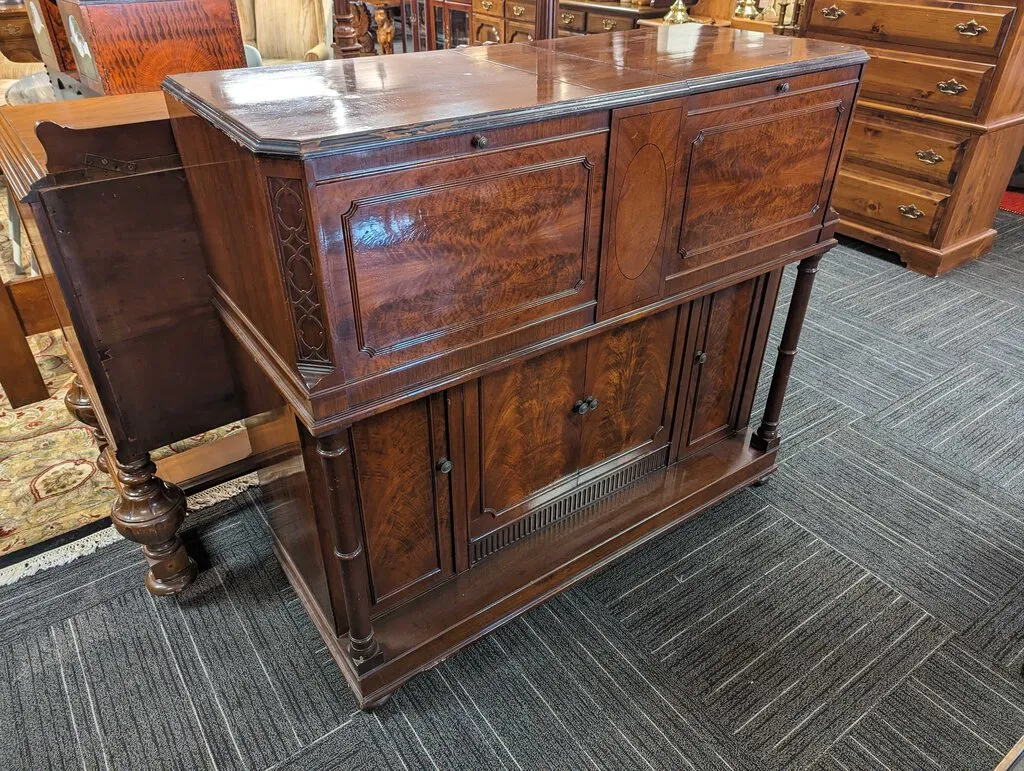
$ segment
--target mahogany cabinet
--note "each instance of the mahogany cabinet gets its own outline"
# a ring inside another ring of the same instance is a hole
[[[471,41],[471,34],[476,38],[475,32],[471,28],[472,7],[469,3],[452,0],[427,0],[427,50],[450,49],[468,45]]]
[[[817,262],[835,242],[831,191],[866,55],[853,48],[694,24],[605,35],[305,66],[290,89],[264,90],[258,71],[182,75],[166,81],[167,103],[204,238],[215,308],[243,354],[286,404],[255,419],[287,436],[291,450],[260,475],[279,558],[363,707],[372,707],[406,680],[467,643],[774,469],[782,402]],[[751,410],[784,265],[800,263],[765,411],[756,430],[750,427]],[[421,98],[424,73],[461,96],[443,103]],[[243,367],[237,376],[242,394],[262,395],[262,386]]]

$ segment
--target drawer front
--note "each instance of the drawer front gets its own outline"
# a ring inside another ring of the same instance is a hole
[[[332,297],[328,300],[338,317],[336,347],[347,378],[365,377],[417,361],[430,364],[432,373],[440,364],[431,358],[460,349],[459,361],[468,362],[474,345],[492,355],[543,335],[536,322],[555,316],[569,318],[577,310],[594,312],[607,137],[603,130],[584,135],[492,150],[486,134],[476,134],[477,152],[453,159],[321,183],[315,191],[315,207]],[[474,140],[467,136],[449,141],[471,145]],[[533,135],[534,127],[519,127],[524,137]],[[403,150],[415,156],[415,147]]]
[[[940,220],[950,193],[938,193],[927,189],[880,179],[869,170],[854,166],[847,166],[840,171],[832,204],[842,217],[849,216],[859,220],[877,224],[886,229],[896,228],[925,240],[931,240]]]
[[[504,23],[502,19],[495,17],[490,17],[478,14],[474,14],[473,19],[473,43],[476,45],[482,45],[488,43],[495,43],[499,44],[507,41],[503,31]]]
[[[877,2],[866,0],[817,0],[807,26],[811,33],[848,36],[855,39],[942,49],[952,52],[995,55],[1001,50],[1015,12],[1014,8],[979,4],[917,0],[914,4]]]
[[[533,2],[523,2],[520,0],[506,0],[504,7],[504,15],[506,20],[518,22],[526,22],[533,23],[536,18],[535,6]]]
[[[525,43],[532,42],[534,38],[535,26],[533,23],[525,23],[505,21],[505,42],[512,43]]]
[[[629,30],[632,26],[630,18],[620,16],[591,13],[587,13],[586,26],[587,33],[603,33],[607,32]]]
[[[875,113],[861,110],[855,116],[847,138],[845,159],[856,163],[885,169],[931,183],[948,187],[952,185],[972,135],[945,131],[939,128],[904,122]]]
[[[927,57],[907,58],[893,55],[877,50],[871,50],[871,60],[866,68],[861,93],[865,98],[911,106],[934,112],[974,118],[980,114],[988,87],[995,69],[995,65],[989,65]]]
[[[586,28],[586,13],[581,11],[566,9],[559,10],[558,19],[559,29],[574,32],[585,32]]]
[[[473,12],[485,15],[489,15],[493,17],[501,17],[503,8],[502,0],[473,0]]]

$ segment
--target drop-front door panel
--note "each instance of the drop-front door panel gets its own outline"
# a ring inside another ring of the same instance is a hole
[[[665,286],[668,294],[703,285],[738,270],[751,269],[769,259],[815,243],[828,200],[856,87],[855,83],[831,88],[818,86],[802,89],[785,81],[774,86],[779,95],[765,104],[764,99],[754,99],[735,105],[701,104],[701,99],[722,99],[721,94],[693,97],[681,139],[685,149],[680,152],[686,168],[681,225],[676,256]]]
[[[450,477],[438,466],[448,453],[443,396],[437,395],[402,406],[355,424],[351,432],[355,487],[361,512],[373,602],[379,611],[425,590],[453,573]]]
[[[448,350],[511,332],[532,322],[575,308],[594,307],[606,137],[603,132],[488,151],[486,137],[474,140],[482,151],[443,162],[428,163],[322,184],[315,192],[332,293],[330,302],[338,309],[341,365],[350,381]]]

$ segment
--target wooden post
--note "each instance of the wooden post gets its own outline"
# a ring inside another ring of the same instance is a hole
[[[541,40],[555,38],[557,35],[557,24],[558,0],[536,0],[536,19],[535,40]]]
[[[336,58],[352,58],[360,55],[362,49],[356,38],[356,33],[353,22],[353,15],[349,0],[334,0],[334,34],[333,49]]]
[[[383,656],[370,621],[370,596],[368,566],[362,539],[362,531],[356,506],[353,473],[346,432],[341,431],[316,440],[316,447],[321,463],[330,509],[330,515],[335,524],[335,555],[339,561],[344,590],[349,640],[349,655],[357,673],[363,673],[377,665]]]
[[[782,407],[814,281],[821,255],[817,255],[802,260],[798,267],[798,273],[789,308],[777,359],[761,424],[751,439],[751,445],[755,450],[766,451],[777,448],[780,443],[779,424]]]
[[[97,467],[104,473],[110,473],[106,452],[109,443],[104,433],[98,417],[85,389],[76,373],[64,400],[65,408],[80,422],[92,429],[98,448]]]

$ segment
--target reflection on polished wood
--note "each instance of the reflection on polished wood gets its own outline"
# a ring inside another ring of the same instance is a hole
[[[855,48],[680,24],[635,32],[295,67],[271,78],[255,71],[176,76],[166,83],[168,110],[203,232],[216,309],[241,350],[237,379],[246,394],[262,394],[268,380],[287,408],[269,411],[259,422],[289,436],[289,451],[261,475],[279,557],[363,707],[378,705],[406,679],[647,540],[774,470],[778,419],[810,281],[803,278],[835,241],[831,191],[866,55]],[[802,267],[762,429],[747,429],[784,265],[799,261]],[[423,77],[448,83],[460,99],[438,100],[422,90]]]

